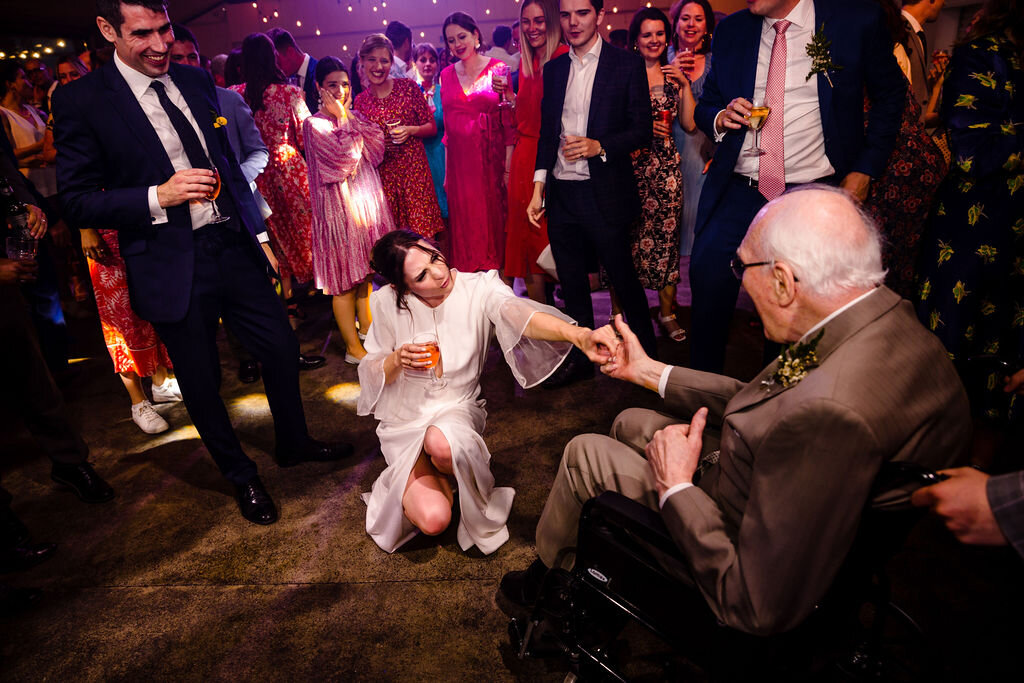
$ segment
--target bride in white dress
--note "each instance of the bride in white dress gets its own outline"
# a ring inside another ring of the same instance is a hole
[[[575,345],[597,363],[609,361],[608,349],[594,342],[592,330],[578,327],[557,309],[517,297],[495,271],[464,273],[449,268],[440,252],[413,232],[401,230],[384,235],[373,248],[373,268],[392,284],[371,294],[372,322],[365,345],[367,353],[359,365],[360,392],[358,415],[373,414],[380,422],[377,431],[387,466],[364,499],[368,503],[366,531],[381,548],[391,553],[420,531],[430,535],[441,534],[451,523],[453,499],[452,478],[460,493],[459,545],[464,551],[475,545],[485,554],[492,553],[509,538],[506,524],[515,491],[510,487],[496,487],[489,466],[490,454],[482,437],[486,416],[479,383],[492,333],[496,335],[505,359],[521,386],[533,387],[553,372]],[[436,335],[440,350],[440,363],[432,370],[428,348],[411,342],[425,333]]]

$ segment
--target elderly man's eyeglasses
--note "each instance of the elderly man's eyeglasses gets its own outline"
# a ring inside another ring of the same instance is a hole
[[[734,275],[737,279],[742,281],[744,272],[747,268],[755,267],[759,266],[772,265],[775,261],[765,261],[749,263],[744,263],[737,254],[730,262],[730,267]]]

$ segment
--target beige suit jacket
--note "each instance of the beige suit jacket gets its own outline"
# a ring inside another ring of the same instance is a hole
[[[803,621],[826,592],[850,548],[875,475],[884,460],[910,460],[938,469],[965,457],[971,433],[967,400],[959,378],[937,338],[919,324],[909,303],[884,286],[828,323],[817,348],[820,365],[790,388],[762,385],[778,367],[774,362],[748,385],[717,375],[678,368],[671,372],[665,394],[670,412],[687,418],[701,406],[709,406],[709,424],[722,428],[720,460],[697,486],[679,491],[667,500],[662,513],[672,536],[689,561],[695,583],[718,618],[730,626],[755,634],[786,631]]]

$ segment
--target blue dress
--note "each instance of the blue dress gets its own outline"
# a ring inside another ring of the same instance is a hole
[[[705,178],[703,171],[706,162],[702,157],[700,151],[706,140],[705,134],[698,130],[691,134],[686,133],[681,127],[677,119],[673,124],[673,137],[680,156],[680,165],[683,182],[683,205],[679,220],[681,238],[680,243],[680,255],[685,256],[689,255],[692,249],[699,197]],[[711,54],[705,54],[704,70],[700,77],[691,82],[691,89],[695,99],[699,99],[707,75],[711,66]]]
[[[431,172],[436,195],[442,218],[447,219],[449,215],[447,197],[444,189],[446,156],[445,148],[443,143],[444,131],[441,97],[441,91],[440,82],[434,87],[432,102],[427,101],[432,110],[437,130],[436,134],[432,137],[423,139],[429,166]]]

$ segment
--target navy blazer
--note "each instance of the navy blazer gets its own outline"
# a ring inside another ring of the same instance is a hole
[[[640,210],[631,157],[633,151],[650,145],[653,137],[653,126],[648,83],[643,59],[638,55],[623,51],[604,41],[594,79],[588,122],[587,137],[599,141],[606,152],[607,162],[597,156],[590,158],[588,165],[599,209],[613,223],[619,224],[631,222]],[[547,170],[550,182],[556,162],[560,142],[562,113],[570,68],[570,55],[566,53],[549,62],[543,70],[544,92],[541,108],[541,128],[535,169]]]
[[[823,75],[816,76],[826,155],[840,180],[854,170],[876,178],[881,175],[898,138],[907,86],[890,47],[892,43],[881,10],[875,3],[864,0],[814,0],[815,32],[822,30],[830,42],[831,61],[843,69],[828,72],[832,83]],[[712,48],[712,65],[695,112],[696,123],[709,137],[714,138],[714,119],[736,97],[752,98],[764,18],[742,9],[723,19],[716,28]],[[744,139],[744,130],[728,132],[717,148],[702,192],[696,227],[699,232],[714,210],[733,171]],[[864,92],[872,103],[866,132],[864,122]]]
[[[312,114],[318,111],[320,102],[318,90],[315,77],[315,71],[318,61],[310,56],[307,71],[304,78],[303,85],[304,95],[307,106]]]
[[[188,310],[194,269],[192,226],[188,203],[167,209],[168,223],[153,225],[148,204],[148,187],[166,182],[175,172],[157,134],[113,60],[91,74],[55,90],[53,100],[59,195],[67,219],[73,226],[117,229],[121,253],[126,265],[129,291],[133,308],[142,318],[155,322],[174,322],[182,319]],[[253,246],[264,259],[255,234],[265,229],[247,183],[229,145],[225,128],[213,126],[220,114],[215,87],[209,74],[201,69],[172,63],[168,74],[182,94],[202,132],[210,155],[222,178],[222,192],[230,195],[243,228],[250,234]]]

